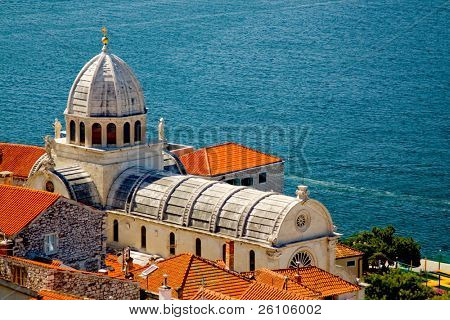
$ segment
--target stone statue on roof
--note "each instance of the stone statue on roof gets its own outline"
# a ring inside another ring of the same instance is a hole
[[[57,139],[61,138],[61,133],[62,125],[60,121],[56,118],[55,117],[55,121],[53,125],[54,130],[55,134],[54,135],[55,139]]]
[[[50,136],[48,135],[44,137],[45,147],[46,154],[46,158],[43,163],[44,167],[47,171],[54,169],[55,165],[55,162],[52,154],[52,150],[54,146],[55,142],[55,140]]]
[[[164,119],[162,118],[160,118],[158,126],[158,137],[159,141],[165,141],[165,128]]]

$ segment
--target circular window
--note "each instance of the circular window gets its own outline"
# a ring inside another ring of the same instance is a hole
[[[54,189],[54,185],[52,181],[47,181],[45,185],[46,191],[50,192],[54,192],[55,188]]]
[[[290,268],[296,268],[307,267],[312,265],[312,258],[309,253],[302,251],[297,253],[293,256],[293,257],[289,265]]]
[[[297,228],[301,231],[305,231],[309,226],[310,218],[309,220],[309,215],[306,213],[301,213],[297,216],[296,220],[296,224]]]

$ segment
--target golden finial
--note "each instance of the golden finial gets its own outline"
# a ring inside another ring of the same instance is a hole
[[[101,31],[103,34],[102,40],[101,40],[104,46],[103,47],[102,51],[105,52],[106,52],[106,49],[109,42],[109,40],[107,36],[107,29],[106,27],[102,27]]]

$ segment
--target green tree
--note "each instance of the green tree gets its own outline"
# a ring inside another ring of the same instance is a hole
[[[370,274],[363,280],[370,285],[365,291],[365,298],[371,300],[423,300],[433,297],[432,289],[422,284],[422,279],[417,274],[410,272],[405,272],[397,269],[393,269],[383,274]]]
[[[343,243],[363,252],[364,252],[364,269],[367,270],[369,265],[374,266],[383,265],[387,262],[392,265],[396,261],[400,261],[409,265],[418,266],[420,265],[420,246],[412,237],[403,237],[395,235],[396,229],[392,226],[388,226],[385,228],[373,227],[371,231],[363,231],[352,235],[346,239],[343,240]]]
[[[441,295],[436,295],[431,299],[434,300],[450,300],[450,292],[447,292]]]

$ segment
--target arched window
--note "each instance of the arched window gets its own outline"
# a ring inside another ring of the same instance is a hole
[[[125,144],[130,143],[130,125],[127,121],[124,125],[123,133],[124,141]]]
[[[107,145],[115,145],[116,143],[116,125],[112,123],[111,123],[107,125]]]
[[[222,249],[222,259],[226,264],[226,244],[223,244]]]
[[[289,268],[296,268],[307,267],[313,265],[313,259],[309,253],[304,251],[300,251],[295,254],[292,258],[289,265]]]
[[[116,220],[114,220],[113,223],[113,241],[118,242],[119,240],[119,222]]]
[[[196,247],[195,251],[197,256],[201,256],[201,240],[198,238],[196,238]]]
[[[83,122],[80,122],[80,144],[85,144],[85,126]]]
[[[252,250],[250,250],[249,255],[249,269],[250,271],[254,271],[255,269],[255,252]]]
[[[141,246],[142,248],[146,248],[146,228],[147,227],[143,226],[141,228]]]
[[[136,121],[134,129],[134,136],[135,142],[140,142],[141,140],[141,133],[142,135],[141,123],[140,121]]]
[[[74,142],[76,138],[75,139],[76,135],[76,126],[74,121],[72,119],[70,122],[70,141],[73,142]]]
[[[169,247],[169,251],[170,255],[175,255],[175,234],[171,232],[170,235],[169,243],[170,241]]]
[[[95,145],[101,145],[102,143],[102,129],[100,124],[96,123],[94,123],[92,127],[92,144]]]

